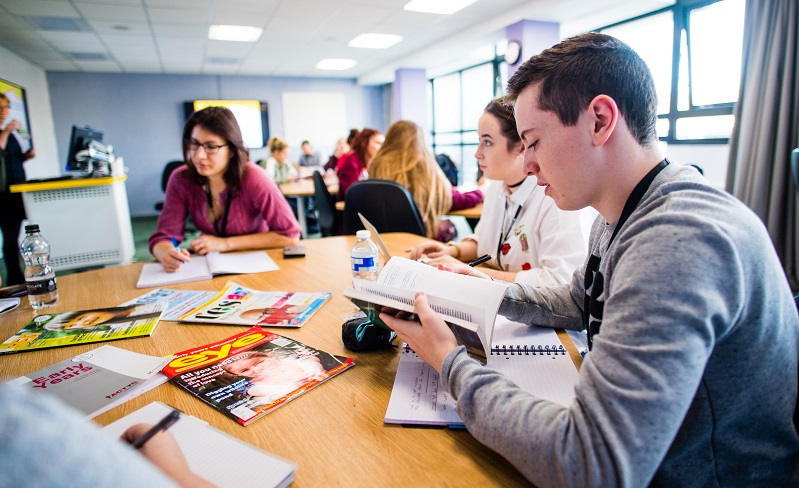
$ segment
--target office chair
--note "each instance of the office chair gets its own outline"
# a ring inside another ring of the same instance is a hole
[[[319,171],[313,172],[314,190],[314,197],[318,214],[317,223],[323,237],[339,235],[335,205],[335,200],[329,191],[323,177]]]
[[[792,151],[790,164],[793,177],[796,188],[799,193],[799,148],[797,148]]]
[[[357,213],[362,213],[375,227],[379,232],[406,232],[426,236],[426,229],[419,210],[409,191],[403,186],[393,181],[376,179],[369,179],[354,183],[349,187],[345,196],[344,222],[346,234],[354,234],[363,227]]]
[[[180,167],[184,164],[184,160],[174,160],[167,163],[162,173],[161,183],[162,193],[165,193],[168,181],[171,174],[174,170]],[[164,202],[162,201],[155,204],[155,210],[159,212],[163,209]]]

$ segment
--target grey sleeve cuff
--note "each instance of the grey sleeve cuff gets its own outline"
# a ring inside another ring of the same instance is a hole
[[[464,346],[459,346],[453,350],[445,357],[440,374],[441,380],[446,390],[457,400],[458,396],[457,380],[458,376],[466,362],[473,361],[468,355]]]

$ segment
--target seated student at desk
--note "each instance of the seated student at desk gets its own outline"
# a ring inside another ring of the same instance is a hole
[[[471,435],[507,458],[536,486],[658,486],[681,487],[736,486],[799,486],[799,436],[793,419],[797,403],[799,343],[799,317],[782,267],[763,223],[751,210],[726,192],[713,188],[694,168],[669,162],[660,152],[656,130],[657,100],[653,78],[646,64],[629,46],[605,34],[587,33],[564,41],[523,63],[508,82],[508,95],[515,101],[515,119],[525,147],[525,168],[563,210],[591,206],[599,212],[590,239],[591,256],[584,267],[576,271],[570,285],[535,287],[514,283],[509,286],[499,312],[512,320],[558,328],[588,328],[591,349],[582,363],[573,403],[566,408],[526,393],[500,374],[468,358],[443,320],[429,308],[424,294],[417,294],[415,307],[420,323],[380,315],[417,354],[440,372],[441,385],[457,399],[458,411]],[[479,270],[456,264],[458,272],[480,275]]]
[[[184,128],[182,145],[186,165],[174,171],[168,181],[163,209],[159,217],[156,231],[149,239],[150,251],[168,273],[176,271],[189,259],[188,250],[178,250],[172,243],[172,238],[183,239],[187,216],[191,215],[192,220],[202,235],[190,243],[191,250],[202,255],[215,251],[219,252],[250,249],[276,248],[296,244],[301,231],[288,203],[274,182],[259,168],[249,161],[249,154],[243,142],[240,129],[231,111],[222,107],[210,107],[193,113]]]
[[[535,285],[563,284],[568,282],[574,270],[585,260],[590,222],[587,210],[569,212],[558,209],[553,200],[544,195],[544,189],[538,187],[536,176],[526,176],[523,167],[523,146],[518,134],[512,109],[499,98],[488,103],[478,123],[479,144],[475,156],[487,179],[494,180],[487,183],[482,215],[473,235],[465,237],[459,242],[445,245],[440,242],[430,241],[417,245],[410,250],[410,258],[416,260],[427,254],[430,264],[468,262],[487,254],[492,256],[483,271],[493,278]]]
[[[34,395],[17,386],[0,384],[0,425],[4,426],[0,434],[0,470],[3,486],[52,487],[82,486],[149,487],[209,487],[213,485],[192,472],[179,446],[170,432],[162,431],[150,439],[137,452],[129,445],[136,441],[152,426],[148,424],[135,424],[122,434],[121,443],[100,432],[94,424],[83,419],[81,414],[56,398],[45,395]]]
[[[418,207],[425,225],[428,237],[440,240],[450,241],[457,235],[451,222],[441,218],[446,212],[474,207],[483,201],[483,193],[479,190],[462,193],[453,188],[435,159],[426,146],[423,132],[418,125],[410,121],[400,120],[390,126],[382,146],[367,168],[371,178],[395,181],[408,189]]]
[[[268,143],[271,155],[263,164],[263,166],[269,176],[278,184],[282,184],[300,177],[299,169],[294,163],[289,160],[289,147],[287,142],[278,137],[272,137]]]
[[[383,134],[376,130],[369,128],[365,128],[354,136],[351,146],[351,151],[341,156],[338,161],[336,169],[336,173],[339,180],[339,184],[338,201],[343,201],[347,190],[352,184],[367,177],[367,167],[382,145],[384,138]]]

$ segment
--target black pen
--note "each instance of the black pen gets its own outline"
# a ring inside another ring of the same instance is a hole
[[[172,410],[171,412],[145,433],[134,442],[132,444],[133,449],[140,449],[144,444],[161,431],[165,431],[173,425],[180,418],[180,411],[176,410]]]
[[[492,255],[486,254],[482,256],[473,261],[468,264],[470,267],[474,267],[478,265],[488,261],[493,258],[490,256]]]

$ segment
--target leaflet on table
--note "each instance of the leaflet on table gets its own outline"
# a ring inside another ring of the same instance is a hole
[[[49,348],[106,341],[151,335],[157,325],[166,306],[166,302],[154,302],[140,305],[37,315],[20,331],[0,345],[0,354],[20,352]]]
[[[184,290],[164,289],[158,288],[122,304],[121,306],[133,305],[163,301],[167,301],[167,307],[160,319],[164,320],[177,321],[180,316],[202,305],[217,295],[216,291]]]
[[[182,322],[202,323],[212,325],[217,324],[273,326],[298,328],[305,324],[318,309],[331,298],[332,292],[307,292],[261,291],[250,289],[229,281],[222,290],[205,303],[182,315],[178,320]]]
[[[141,354],[108,345],[104,345],[88,352],[54,364],[10,381],[32,392],[56,397],[80,411],[86,414],[86,419],[90,419],[155,387],[169,380],[160,370],[170,361],[171,357],[158,357]]]
[[[235,421],[245,425],[313,388],[354,365],[354,359],[330,354],[289,338],[255,327],[218,342],[196,347],[176,354],[163,371],[168,376],[179,386]]]

